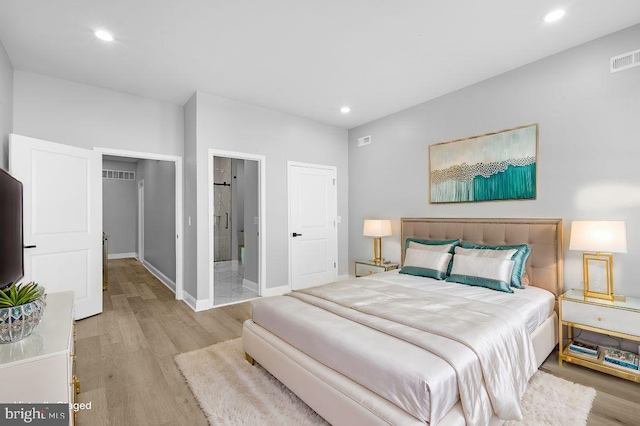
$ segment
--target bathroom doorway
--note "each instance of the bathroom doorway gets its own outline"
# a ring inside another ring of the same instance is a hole
[[[260,293],[260,239],[260,162],[253,159],[222,155],[213,155],[211,159],[213,172],[212,222],[213,285],[214,306],[235,303],[258,297]]]

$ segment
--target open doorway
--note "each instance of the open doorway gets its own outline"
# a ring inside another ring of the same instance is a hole
[[[261,285],[264,281],[262,267],[262,261],[264,236],[260,229],[263,222],[263,208],[261,190],[263,179],[264,159],[245,154],[213,151],[210,160],[210,216],[211,279],[213,287],[214,306],[218,306],[245,301],[257,297],[261,294]]]
[[[183,299],[182,271],[182,161],[180,157],[95,148],[103,154],[103,227],[109,248],[108,259],[136,258],[151,273],[175,293],[178,300]]]

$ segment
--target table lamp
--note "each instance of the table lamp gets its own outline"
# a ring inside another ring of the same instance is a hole
[[[378,263],[382,263],[382,251],[381,238],[392,235],[390,220],[371,220],[368,219],[364,221],[363,236],[374,237],[374,262]]]
[[[573,221],[571,225],[570,245],[568,250],[583,251],[584,297],[592,297],[609,300],[614,300],[613,278],[613,253],[627,253],[626,226],[625,221]]]

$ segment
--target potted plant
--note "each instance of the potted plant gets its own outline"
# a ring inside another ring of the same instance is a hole
[[[14,283],[7,288],[0,290],[0,343],[9,343],[21,340],[27,337],[37,326],[40,322],[46,305],[46,296],[44,288],[33,282],[18,284]]]

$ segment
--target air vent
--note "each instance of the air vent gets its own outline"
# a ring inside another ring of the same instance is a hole
[[[610,61],[610,72],[612,73],[622,71],[633,67],[640,66],[640,49],[612,57]]]
[[[103,179],[116,180],[135,180],[135,172],[131,171],[125,171],[109,170],[103,169],[102,174]]]
[[[358,147],[361,147],[367,145],[371,143],[371,135],[359,138],[358,139]]]

